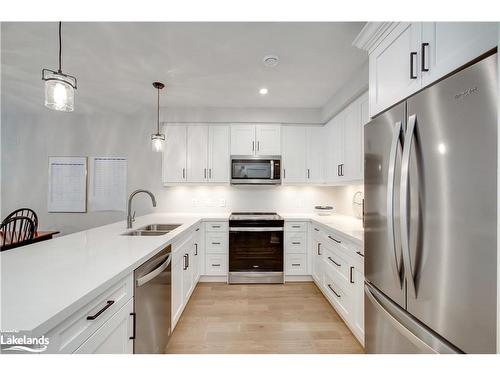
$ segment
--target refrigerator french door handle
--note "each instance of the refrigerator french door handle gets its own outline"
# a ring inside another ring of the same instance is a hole
[[[408,208],[409,190],[409,167],[410,157],[416,123],[416,114],[412,114],[408,120],[408,125],[404,140],[404,146],[402,160],[400,191],[400,209],[401,231],[401,240],[403,252],[403,262],[405,270],[407,282],[410,290],[414,298],[416,298],[416,294],[415,279],[413,274],[413,270],[411,262],[410,244],[409,237]]]
[[[394,224],[394,194],[395,174],[398,146],[400,145],[400,141],[402,126],[402,121],[398,121],[395,125],[391,146],[389,160],[388,177],[387,200],[387,210],[388,240],[391,252],[394,256],[394,262],[391,262],[394,274],[399,283],[400,288],[402,288],[401,267],[401,263],[398,257],[398,250],[396,246]]]

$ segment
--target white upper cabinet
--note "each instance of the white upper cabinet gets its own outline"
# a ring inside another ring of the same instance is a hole
[[[163,180],[164,184],[186,182],[187,143],[187,126],[173,126],[169,125],[164,127],[166,136],[166,141],[165,150],[163,153]]]
[[[497,27],[497,23],[491,22],[428,22],[423,23],[421,52],[423,86],[426,86],[484,53],[497,46],[498,40]]]
[[[166,131],[166,147],[163,158],[163,184],[193,183],[229,183],[229,178],[230,159],[229,150],[229,127],[225,125],[215,125],[211,126],[203,125],[175,126],[169,125],[165,127]]]
[[[231,155],[254,155],[255,151],[255,125],[231,125]]]
[[[187,126],[187,182],[197,183],[206,182],[208,178],[208,126],[201,126],[196,125],[192,126]]]
[[[418,57],[418,48],[421,38],[421,23],[400,23],[397,27],[393,29],[389,36],[385,39],[370,53],[369,62],[369,84],[370,106],[370,115],[372,116],[395,103],[417,91],[421,86],[420,61]]]
[[[242,155],[249,156],[268,155],[268,156],[281,154],[280,125],[275,124],[243,125],[231,125],[231,155]]]
[[[327,155],[328,159],[327,166],[327,177],[329,183],[335,183],[341,181],[341,170],[344,158],[344,132],[345,110],[340,113],[327,124],[328,139],[329,151]]]
[[[218,126],[210,126],[209,129],[208,154],[208,181],[214,183],[229,183],[230,160],[229,137],[229,126],[223,125]]]
[[[265,155],[270,156],[277,155],[281,155],[281,145],[280,130],[281,126],[274,124],[262,124],[260,125],[256,125],[256,155]]]
[[[282,177],[284,183],[305,183],[307,175],[306,174],[306,129],[301,126],[284,126],[282,130]]]
[[[323,183],[325,174],[324,171],[325,161],[325,157],[324,153],[325,149],[324,145],[325,139],[324,140],[325,131],[324,127],[312,126],[306,128],[306,143],[307,141],[306,150],[306,182],[316,184]]]
[[[498,24],[491,22],[414,22],[410,23],[370,22],[363,29],[354,42],[354,45],[369,52],[369,112],[372,117],[406,98],[414,93],[464,65],[497,46],[498,42]]]

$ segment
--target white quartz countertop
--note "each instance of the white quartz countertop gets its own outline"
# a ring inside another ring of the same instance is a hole
[[[227,221],[230,214],[163,214],[159,213],[138,217],[134,223],[134,230],[148,224],[160,223],[181,224],[180,227],[163,236],[121,236],[127,229],[124,221],[79,232],[0,253],[1,285],[0,304],[1,312],[0,331],[14,330],[30,332],[34,336],[44,334],[59,323],[97,296],[114,283],[131,272],[166,246],[174,242],[201,221]],[[287,220],[313,221],[344,233],[355,241],[363,241],[361,220],[342,215],[322,216],[311,214],[279,214]]]

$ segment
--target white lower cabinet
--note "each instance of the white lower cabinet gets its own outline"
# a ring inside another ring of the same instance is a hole
[[[134,311],[133,299],[130,299],[123,307],[110,318],[86,341],[73,353],[78,354],[133,354],[133,329],[132,314]]]
[[[285,222],[284,245],[284,268],[285,276],[299,276],[308,274],[307,258],[308,240],[307,230],[308,226],[308,222]]]
[[[334,231],[313,223],[311,227],[311,239],[312,277],[318,287],[346,323],[360,343],[364,346],[364,273],[362,251],[359,245],[348,240],[339,232]]]
[[[228,272],[228,243],[229,237],[228,226],[228,222],[218,222],[214,221],[205,223],[205,275],[210,276],[227,276]]]

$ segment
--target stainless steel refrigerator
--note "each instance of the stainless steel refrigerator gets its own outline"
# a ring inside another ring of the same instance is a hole
[[[497,54],[493,53],[427,88],[376,117],[364,127],[365,157],[365,204],[364,208],[365,244],[365,348],[368,353],[496,353],[497,270]]]

